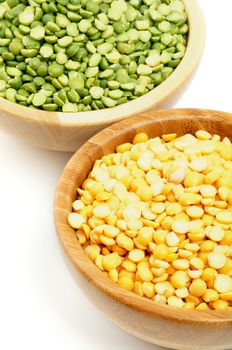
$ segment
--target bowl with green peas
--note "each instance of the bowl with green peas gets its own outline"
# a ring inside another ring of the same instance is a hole
[[[205,33],[203,16],[196,0],[51,0],[0,0],[0,129],[39,147],[62,151],[74,151],[91,136],[98,131],[114,122],[148,110],[166,106],[179,96],[199,62],[204,46]]]

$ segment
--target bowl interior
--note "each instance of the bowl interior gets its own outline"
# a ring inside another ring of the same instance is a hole
[[[93,137],[78,150],[70,160],[66,166],[62,175],[57,189],[55,201],[55,221],[58,235],[61,243],[66,253],[74,266],[94,285],[108,295],[126,305],[150,315],[154,317],[159,317],[177,320],[187,322],[194,322],[219,323],[232,323],[232,312],[212,311],[203,311],[199,312],[180,309],[176,313],[176,308],[165,305],[158,304],[146,298],[140,297],[133,293],[123,289],[104,275],[87,256],[78,242],[73,229],[67,224],[67,217],[72,209],[72,203],[76,196],[76,189],[81,186],[91,169],[94,162],[104,155],[115,151],[116,146],[122,143],[132,141],[135,134],[142,131],[147,133],[151,137],[160,136],[164,134],[176,132],[179,136],[186,133],[193,133],[200,129],[206,130],[213,134],[218,134],[223,137],[226,136],[232,139],[232,115],[227,113],[207,110],[185,109],[178,109],[176,110],[166,110],[147,113],[122,121],[111,126],[102,131]]]

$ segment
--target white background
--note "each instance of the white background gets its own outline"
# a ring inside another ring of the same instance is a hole
[[[118,328],[90,303],[75,284],[66,267],[59,249],[53,223],[53,196],[59,176],[71,154],[65,153],[58,153],[37,149],[13,139],[0,133],[0,350],[36,350],[40,349],[73,350],[120,350],[157,350],[161,348],[152,345],[141,341],[127,334]],[[200,66],[188,90],[175,107],[201,107],[228,111],[232,111],[232,1],[226,0],[215,1],[209,0],[200,0],[206,20],[207,32],[207,40],[205,52]]]

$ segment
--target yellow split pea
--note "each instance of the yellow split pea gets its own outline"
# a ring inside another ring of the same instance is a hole
[[[91,172],[78,191],[78,197],[73,204],[73,212],[68,215],[68,222],[76,231],[77,238],[91,260],[113,281],[128,290],[159,303],[192,310],[227,310],[232,308],[232,145],[228,138],[221,139],[219,135],[211,135],[208,131],[200,130],[194,135],[187,134],[179,137],[173,133],[149,139],[148,135],[142,132],[136,135],[132,141],[117,146],[116,153],[106,155],[96,161]]]

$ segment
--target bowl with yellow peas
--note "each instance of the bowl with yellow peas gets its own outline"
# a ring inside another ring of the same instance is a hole
[[[146,113],[114,124],[94,136],[77,151],[66,166],[58,184],[55,201],[55,223],[59,239],[70,267],[79,285],[90,299],[116,324],[137,337],[152,343],[175,349],[230,349],[232,345],[232,142],[232,114],[217,111],[190,109],[175,109]]]

